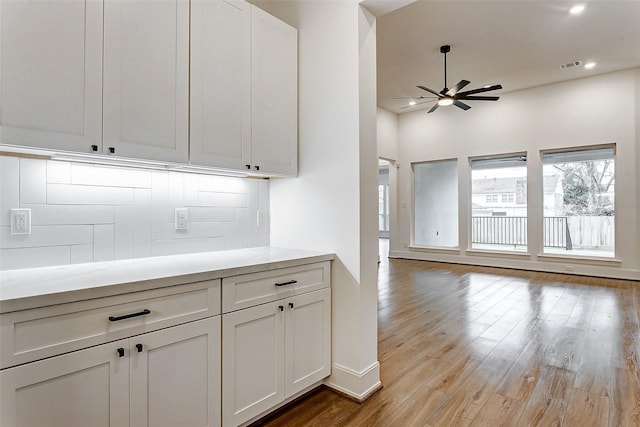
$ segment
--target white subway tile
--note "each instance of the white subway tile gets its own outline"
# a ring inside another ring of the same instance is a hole
[[[71,163],[68,162],[51,160],[52,161],[47,161],[47,183],[70,184],[71,182]]]
[[[134,197],[134,246],[133,250],[135,258],[152,256],[152,251],[151,243],[152,239],[152,221],[149,220],[152,218],[152,190],[135,189]]]
[[[152,248],[153,256],[157,256],[181,254],[202,252],[222,250],[225,249],[224,244],[224,237],[217,237],[215,238],[200,238],[190,239],[168,240],[156,240],[152,242]]]
[[[58,246],[89,243],[93,243],[93,226],[87,225],[54,225],[50,226],[32,226],[32,233],[28,235],[10,235],[10,227],[0,227],[0,248],[4,249],[49,246]]]
[[[73,163],[71,167],[71,183],[78,185],[102,186],[115,187],[151,188],[152,182],[151,176],[152,172],[149,170],[107,166],[95,165],[88,165],[77,163]]]
[[[233,208],[205,207],[189,207],[189,220],[193,222],[236,222],[236,210]]]
[[[244,227],[240,226],[236,223],[225,223],[225,249],[237,249],[249,247],[248,243],[249,237],[248,230]]]
[[[53,225],[76,224],[112,224],[114,221],[114,207],[106,205],[105,206],[95,205],[31,205],[27,204],[22,206],[31,209],[31,215],[32,225]]]
[[[202,206],[227,207],[235,207],[240,208],[248,206],[248,194],[232,193],[199,192],[199,205]]]
[[[134,244],[135,222],[135,206],[117,206],[115,210],[114,237],[114,259],[130,259],[134,257],[133,253]]]
[[[268,212],[269,208],[269,182],[189,173],[144,170],[0,156],[0,257],[0,269],[36,267],[41,266],[218,250],[269,244]],[[23,207],[32,209],[32,234],[11,236],[9,230],[10,220],[9,209]],[[177,231],[174,226],[174,211],[176,207],[188,207],[190,220],[189,230]],[[256,215],[258,209],[265,211],[267,221],[263,227],[257,228]]]
[[[269,184],[270,184],[268,180],[265,180],[258,182],[258,199],[257,197],[258,205],[258,209],[268,211],[270,207],[270,200],[269,196],[270,188]]]
[[[152,187],[151,191],[152,199],[152,211],[151,216],[153,236],[155,240],[155,232],[163,227],[164,224],[170,221],[173,216],[173,210],[170,206],[169,199],[169,184],[168,173],[166,172],[152,171]]]
[[[19,167],[19,157],[0,156],[0,226],[10,226],[10,208],[20,208],[19,191],[20,176]]]
[[[84,245],[74,245],[70,246],[71,254],[71,259],[70,263],[73,264],[84,263],[88,263],[93,262],[93,244],[86,244]]]
[[[27,203],[42,204],[46,203],[47,197],[47,187],[46,162],[39,159],[34,159],[20,158],[20,203],[26,204]]]
[[[178,239],[186,239],[206,237],[223,237],[225,233],[224,223],[214,222],[190,222],[188,230],[175,230],[175,223],[165,223],[162,228],[154,232],[153,240]]]
[[[247,188],[251,180],[245,179],[241,179],[230,177],[225,177],[209,175],[199,175],[198,191],[211,192],[236,193],[245,193],[249,190]]]
[[[259,247],[266,246],[270,246],[270,235],[268,234],[258,234],[258,245]]]
[[[178,207],[183,207],[184,205],[184,173],[172,172],[168,172],[168,199],[171,206]]]
[[[47,200],[48,204],[72,205],[86,205],[90,204],[103,205],[129,205],[133,204],[133,188],[107,187],[59,184],[47,184]]]
[[[7,270],[29,268],[33,268],[69,264],[70,260],[70,250],[69,246],[54,246],[52,247],[40,247],[12,249],[4,249],[0,250],[0,270]]]
[[[183,202],[185,206],[197,206],[198,202],[198,175],[191,173],[184,173],[184,198]]]
[[[93,262],[104,261],[109,261],[114,260],[114,225],[94,225],[93,249]]]

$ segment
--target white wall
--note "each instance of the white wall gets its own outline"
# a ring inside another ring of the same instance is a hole
[[[264,210],[268,219],[269,201],[269,181],[212,176],[187,173],[112,167],[47,160],[0,156],[0,270],[12,269],[210,251],[269,245],[269,222],[257,228],[257,209]],[[30,208],[32,213],[32,233],[28,235],[10,235],[10,208]],[[174,230],[174,209],[188,207],[190,224],[188,230]]]
[[[328,385],[360,399],[379,386],[379,368],[377,356],[377,162],[375,124],[376,117],[375,54],[375,18],[360,8],[357,0],[344,1],[258,2],[260,7],[299,29],[299,177],[295,180],[278,180],[271,183],[271,245],[336,252],[337,260],[333,263],[332,304],[333,337],[332,372]]]
[[[377,109],[377,147],[378,157],[390,160],[397,160],[398,156],[397,131],[397,115],[394,113],[379,107]]]
[[[458,195],[457,162],[450,161],[448,162],[434,162],[423,165],[414,165],[414,194],[415,216],[414,237],[416,245],[425,246],[458,247]]]
[[[456,108],[441,108],[431,114],[420,111],[400,115],[398,120],[400,210],[399,231],[400,247],[392,255],[405,257],[555,271],[633,278],[640,278],[640,219],[638,199],[640,191],[637,169],[639,164],[638,107],[640,73],[637,69],[619,72],[504,94],[497,103],[477,102],[472,104],[472,109],[466,112]],[[618,263],[590,262],[576,267],[577,261],[540,256],[543,203],[536,195],[542,193],[542,168],[539,150],[591,145],[616,142],[616,192],[625,197],[616,197],[616,235]],[[470,206],[469,194],[470,178],[468,157],[518,152],[528,153],[528,190],[530,255],[520,258],[479,255],[468,251]],[[411,251],[404,245],[410,244],[411,176],[410,162],[458,158],[459,168],[460,253],[451,255]]]

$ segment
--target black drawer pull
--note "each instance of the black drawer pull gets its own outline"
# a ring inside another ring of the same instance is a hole
[[[143,344],[138,343],[137,345],[136,343],[136,348],[138,352],[142,352],[143,350]]]
[[[124,348],[119,348],[117,349],[118,357],[124,357],[125,353],[125,352]]]
[[[145,308],[142,312],[133,313],[121,316],[113,317],[115,316],[109,316],[108,320],[113,322],[131,318],[151,314],[150,310],[146,309]]]
[[[297,283],[297,280],[289,280],[289,281],[277,283],[275,283],[275,286],[284,286]]]

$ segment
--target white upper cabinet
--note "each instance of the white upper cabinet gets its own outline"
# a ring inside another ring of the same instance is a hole
[[[192,164],[238,169],[245,169],[251,162],[251,5],[243,0],[191,0],[191,61],[190,158]]]
[[[44,1],[0,0],[0,144],[24,146],[53,150],[112,155],[120,157],[239,170],[260,174],[286,176],[297,176],[297,30],[244,0],[50,0]]]
[[[292,176],[297,175],[297,30],[276,18],[242,0],[192,0],[191,61],[190,164],[244,170],[259,173]]]
[[[254,6],[252,16],[252,167],[262,172],[293,176],[297,176],[297,30]]]
[[[110,0],[104,2],[104,111],[103,152],[119,156],[185,163],[188,159],[189,16],[189,0]]]
[[[91,0],[27,1],[21,0],[0,0],[0,143],[70,151],[91,152],[93,144],[97,150],[101,150],[102,100],[102,82],[103,2]]]

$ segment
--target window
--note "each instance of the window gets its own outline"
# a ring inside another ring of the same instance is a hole
[[[511,155],[511,156],[476,159],[471,159],[472,181],[472,237],[471,248],[476,249],[485,249],[523,251],[527,251],[527,178],[526,155]],[[500,203],[497,202],[500,195]]]
[[[421,246],[454,247],[459,246],[458,233],[458,187],[457,160],[448,160],[413,164],[414,180],[414,244]]]
[[[612,257],[616,254],[614,250],[615,212],[614,206],[615,194],[615,163],[613,147],[598,148],[542,153],[543,167],[543,198],[544,202],[543,225],[543,253],[562,254],[576,256],[593,256]]]
[[[388,162],[379,165],[378,205],[378,209],[379,237],[389,237],[389,166]]]
[[[514,201],[514,195],[512,194],[502,194],[502,198],[501,199],[502,203],[513,203]]]

